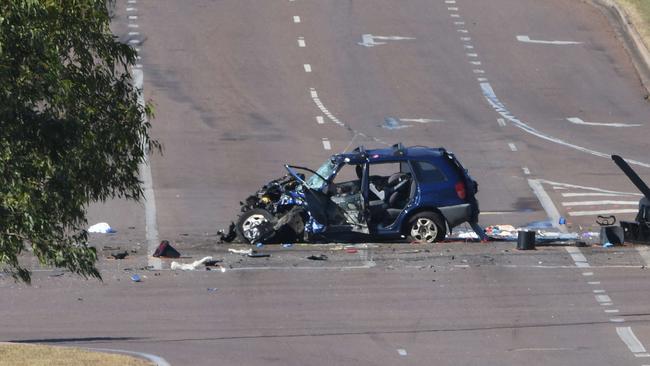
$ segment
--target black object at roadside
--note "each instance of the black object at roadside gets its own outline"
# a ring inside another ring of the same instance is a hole
[[[154,257],[180,258],[180,254],[176,249],[172,247],[168,240],[163,240],[156,249],[154,253],[153,252],[153,257]]]
[[[600,226],[600,244],[603,245],[606,243],[610,243],[616,246],[624,244],[624,234],[625,236],[624,228],[619,226]]]
[[[320,261],[324,261],[328,260],[328,258],[325,254],[321,254],[317,256],[313,255],[310,256],[306,259]]]
[[[270,254],[256,253],[250,253],[249,252],[248,257],[255,258],[259,258],[268,257],[272,256]]]
[[[219,263],[223,261],[221,260],[209,260],[205,262],[204,263],[204,264],[206,267],[215,266]]]
[[[123,259],[128,256],[128,252],[126,251],[122,252],[112,253],[111,256],[115,259]]]
[[[518,231],[517,250],[535,250],[535,237],[536,231]]]

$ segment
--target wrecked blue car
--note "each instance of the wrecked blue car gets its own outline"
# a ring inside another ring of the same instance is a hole
[[[333,240],[339,241],[352,240],[356,237],[366,240],[390,240],[407,238],[411,241],[429,243],[442,240],[451,229],[465,221],[478,228],[479,206],[475,196],[478,190],[478,186],[454,155],[443,148],[432,148],[420,146],[407,147],[397,144],[390,148],[369,150],[359,147],[351,152],[333,155],[317,170],[297,166],[285,165],[288,174],[263,186],[260,190],[241,203],[241,214],[224,237],[250,243],[267,242],[315,242]]]

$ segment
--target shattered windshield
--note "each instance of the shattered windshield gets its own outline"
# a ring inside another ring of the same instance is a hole
[[[306,180],[306,184],[309,188],[313,189],[318,190],[322,189],[326,183],[319,175],[323,177],[328,179],[334,173],[336,169],[336,164],[330,160],[326,161],[317,171],[318,175],[314,174]]]

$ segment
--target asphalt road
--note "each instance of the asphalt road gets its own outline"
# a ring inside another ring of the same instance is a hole
[[[517,364],[643,364],[643,354],[629,335],[650,346],[644,260],[630,247],[620,253],[583,249],[594,270],[579,268],[564,248],[551,248],[524,255],[510,251],[512,244],[490,247],[473,245],[435,246],[416,255],[382,248],[350,257],[336,252],[326,264],[307,262],[299,248],[264,259],[239,258],[214,245],[217,229],[226,227],[238,212],[238,202],[270,179],[283,175],[283,162],[315,167],[335,152],[361,144],[372,147],[400,141],[409,145],[444,146],[455,152],[480,184],[481,223],[518,225],[549,218],[538,197],[542,189],[573,232],[593,225],[596,213],[615,212],[619,218],[631,218],[636,210],[637,191],[604,154],[619,154],[638,163],[634,166],[642,177],[650,177],[647,145],[649,108],[637,74],[605,15],[586,2],[517,0],[308,1],[302,0],[155,1],[117,1],[114,31],[140,50],[145,96],[156,104],[153,134],[164,144],[164,154],[151,157],[158,239],[168,239],[194,260],[204,255],[224,256],[232,268],[225,272],[147,272],[143,283],[131,283],[128,276],[147,264],[145,206],[113,201],[89,209],[90,222],[108,221],[119,232],[112,236],[94,236],[91,243],[137,250],[128,261],[102,261],[105,281],[100,284],[38,271],[34,288],[25,288],[0,279],[1,338],[132,350],[160,355],[173,364]],[[398,118],[402,128],[386,129],[385,118]],[[603,293],[611,297],[612,306],[596,301]]]
[[[160,356],[173,365],[332,365],[336,364],[491,365],[585,365],[642,365],[642,351],[632,352],[616,331],[628,327],[642,346],[650,344],[647,307],[648,271],[635,247],[612,249],[580,248],[590,268],[580,268],[565,247],[539,247],[537,251],[517,252],[513,243],[474,244],[452,243],[431,245],[390,245],[358,247],[358,253],[348,253],[335,246],[298,246],[287,249],[271,245],[262,249],[270,258],[249,258],[227,252],[224,246],[209,253],[222,260],[226,270],[184,272],[142,270],[143,256],[100,261],[105,282],[86,281],[59,271],[37,271],[32,286],[16,285],[9,278],[0,277],[1,300],[2,340],[133,351]],[[308,261],[307,255],[327,254],[328,261]],[[598,303],[598,296],[611,296],[609,305]],[[140,274],[142,282],[131,282],[132,274]]]
[[[271,179],[285,174],[281,165],[286,162],[316,167],[331,154],[357,145],[378,146],[401,141],[409,145],[443,146],[455,152],[480,184],[481,223],[522,225],[549,217],[531,188],[531,179],[540,183],[572,230],[594,225],[596,214],[612,212],[624,219],[633,217],[637,191],[609,158],[593,155],[615,153],[643,164],[634,166],[642,176],[648,178],[647,119],[649,109],[641,83],[615,31],[603,13],[587,3],[555,0],[545,2],[504,0],[478,2],[417,0],[398,4],[388,1],[284,1],[194,1],[182,4],[172,1],[117,3],[115,31],[140,49],[145,95],[156,104],[154,135],[165,145],[164,154],[151,157],[159,237],[191,243],[209,241],[238,214],[238,202]],[[386,129],[385,118],[401,118],[401,129]],[[491,89],[501,110],[485,99]],[[134,222],[115,218],[117,227]],[[617,196],[602,196],[613,190]]]

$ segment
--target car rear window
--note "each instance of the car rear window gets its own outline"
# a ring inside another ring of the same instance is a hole
[[[413,165],[416,175],[418,179],[421,183],[434,183],[443,182],[447,180],[447,178],[442,171],[432,164],[428,162],[420,161],[412,161]]]

